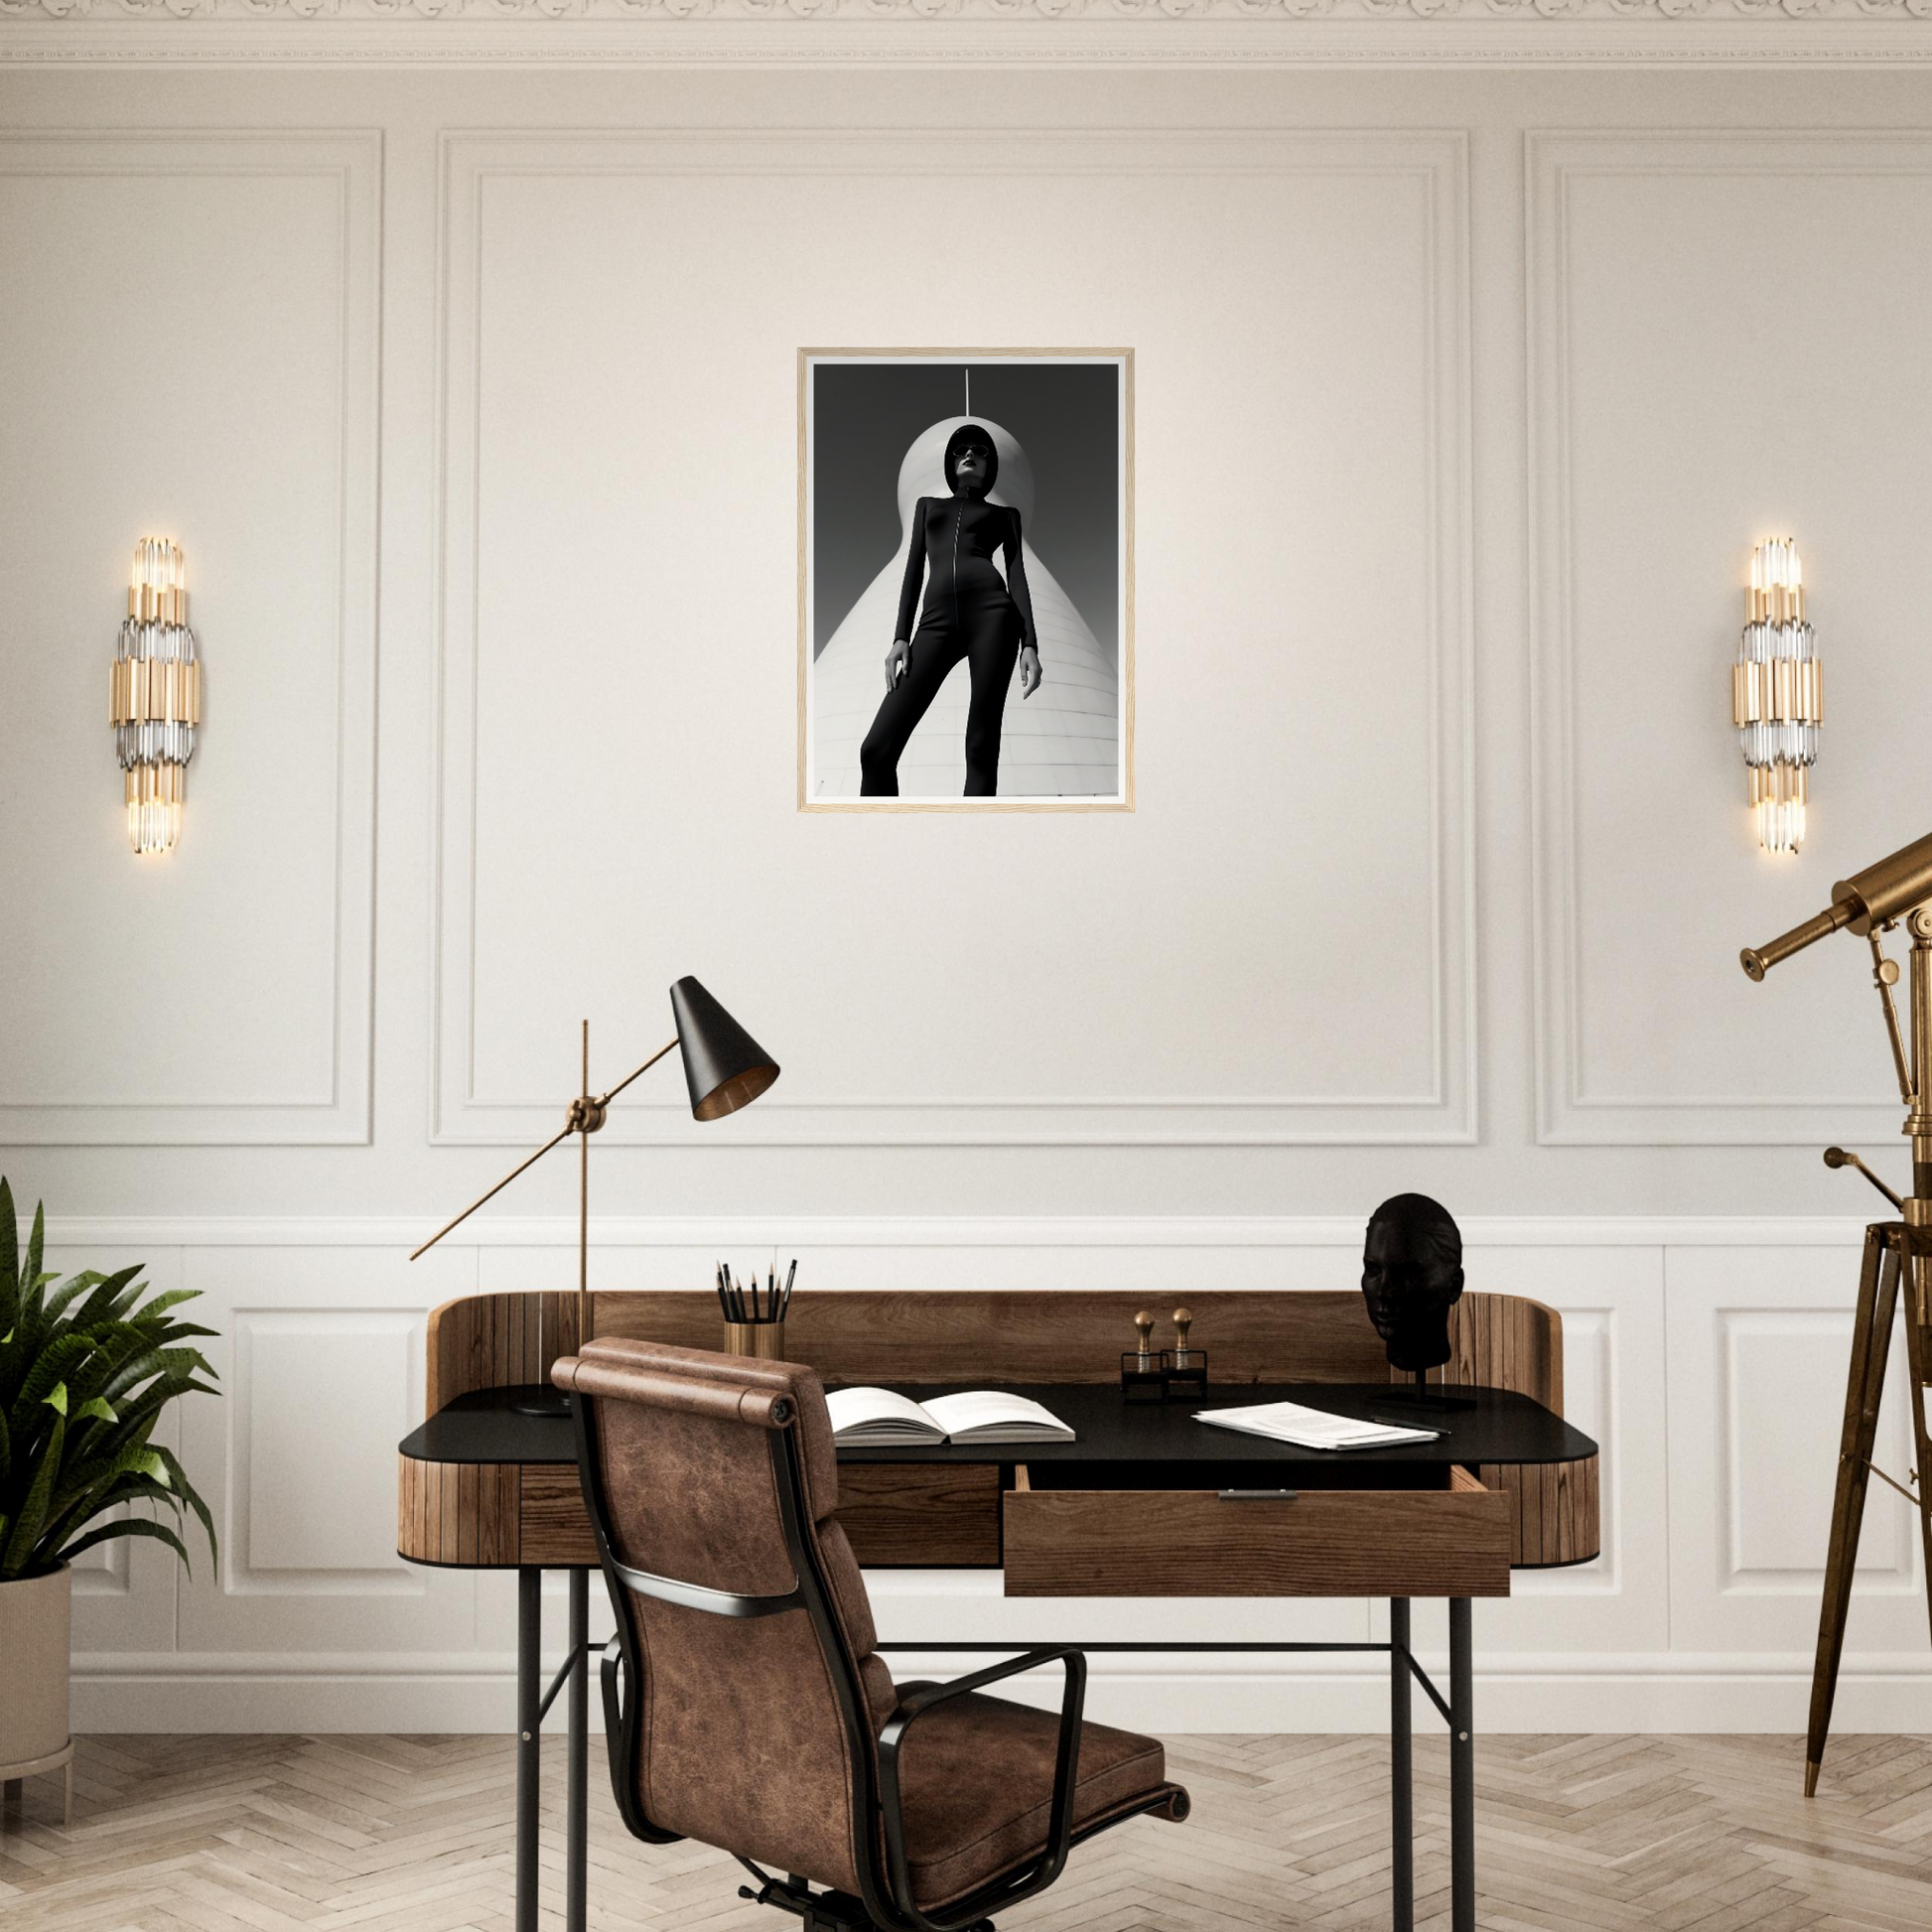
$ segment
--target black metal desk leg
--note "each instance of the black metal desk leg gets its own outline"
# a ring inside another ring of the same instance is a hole
[[[1449,1599],[1450,1676],[1451,1932],[1476,1932],[1473,1724],[1472,1717],[1471,1600],[1466,1598]]]
[[[1412,1699],[1410,1648],[1411,1606],[1408,1598],[1390,1598],[1391,1732],[1392,1924],[1395,1932],[1414,1932],[1413,1843]]]
[[[569,1571],[569,1637],[572,1659],[568,1701],[567,1932],[586,1932],[588,1711],[588,1599],[589,1572],[580,1568]]]
[[[518,1568],[518,1619],[516,1804],[514,1932],[538,1932],[538,1856],[541,1672],[541,1570],[534,1567]]]

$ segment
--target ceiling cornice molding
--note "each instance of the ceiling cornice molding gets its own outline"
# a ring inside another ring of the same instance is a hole
[[[1932,64],[1932,0],[0,0],[0,66],[128,65],[842,66],[1421,67],[1645,66],[1800,67]]]

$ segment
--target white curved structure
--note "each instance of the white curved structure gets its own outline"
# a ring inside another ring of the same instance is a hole
[[[1039,642],[1043,684],[1023,702],[1017,669],[1004,712],[998,790],[999,797],[1118,797],[1123,787],[1119,679],[1114,655],[1103,649],[1034,547],[1023,537],[1025,562]],[[999,476],[989,499],[1019,508],[1025,529],[1033,520],[1034,479],[1026,454],[1010,433],[981,415],[937,421],[914,440],[902,462],[898,480],[899,545],[844,619],[812,668],[812,800],[859,797],[861,784],[859,750],[885,694],[884,661],[892,643],[913,505],[919,496],[950,494],[943,473],[944,448],[953,431],[970,420],[991,431],[999,454]],[[897,769],[901,799],[950,800],[964,795],[964,740],[971,679],[964,662],[955,668],[906,746]]]

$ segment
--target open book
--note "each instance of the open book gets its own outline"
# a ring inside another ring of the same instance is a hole
[[[934,1399],[923,1405],[884,1388],[859,1387],[834,1390],[825,1397],[836,1444],[851,1447],[928,1447],[950,1442],[965,1444],[1028,1444],[1075,1440],[1075,1433],[1039,1404],[1020,1396],[994,1391],[967,1392]]]
[[[1241,1408],[1196,1412],[1198,1421],[1311,1449],[1370,1449],[1435,1440],[1441,1431],[1361,1421],[1284,1401]]]

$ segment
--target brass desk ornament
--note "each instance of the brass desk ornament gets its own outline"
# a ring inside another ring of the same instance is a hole
[[[1182,1306],[1174,1310],[1175,1347],[1164,1355],[1164,1394],[1167,1399],[1205,1399],[1207,1383],[1207,1359],[1205,1351],[1190,1345],[1191,1311]]]
[[[1123,1352],[1120,1359],[1122,1394],[1128,1402],[1161,1402],[1165,1396],[1162,1354],[1151,1346],[1155,1316],[1144,1309],[1133,1317],[1137,1340],[1137,1349]]]
[[[1906,1118],[1901,1131],[1912,1143],[1912,1183],[1902,1199],[1855,1155],[1833,1147],[1824,1153],[1827,1167],[1858,1169],[1898,1211],[1901,1219],[1868,1224],[1863,1247],[1812,1691],[1804,1791],[1814,1796],[1829,1730],[1868,1475],[1873,1474],[1908,1497],[1919,1517],[1932,1610],[1932,1458],[1923,1394],[1932,1376],[1932,834],[1834,885],[1827,909],[1760,948],[1744,949],[1739,960],[1753,982],[1785,958],[1842,928],[1866,939]],[[1871,1462],[1895,1311],[1899,1311],[1901,1282],[1916,1464],[1910,1488]],[[1900,974],[1883,950],[1882,935],[1904,917],[1909,937],[1909,1043],[1902,1031],[1891,991]]]

